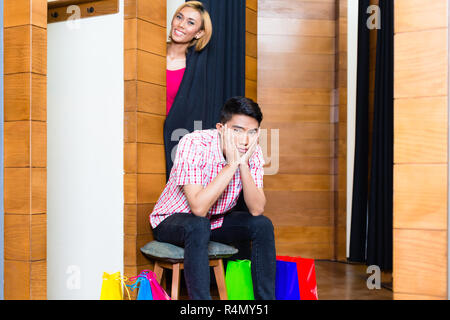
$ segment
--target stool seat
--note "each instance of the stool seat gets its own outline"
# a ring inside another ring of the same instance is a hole
[[[155,260],[154,265],[154,269],[158,282],[161,283],[162,277],[165,269],[169,269],[172,270],[172,279],[171,300],[178,300],[180,288],[180,273],[183,268],[184,270],[184,249],[169,243],[161,242],[155,240],[148,243],[141,248],[140,249],[142,253],[150,259]],[[213,267],[219,294],[221,300],[228,300],[227,296],[224,269],[223,259],[238,253],[238,249],[231,246],[216,242],[210,241],[208,245],[209,265]]]
[[[150,258],[155,260],[166,261],[173,263],[183,262],[184,258],[184,249],[169,243],[161,242],[155,240],[148,243],[141,248],[140,251]],[[209,259],[216,259],[227,258],[237,253],[238,251],[237,249],[231,246],[216,242],[210,241],[208,245],[208,251]]]

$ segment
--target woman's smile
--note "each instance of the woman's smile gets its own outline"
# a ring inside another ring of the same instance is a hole
[[[185,35],[186,34],[178,29],[174,29],[174,31],[175,35],[180,36],[180,37]]]

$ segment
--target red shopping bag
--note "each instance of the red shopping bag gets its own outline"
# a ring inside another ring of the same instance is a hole
[[[298,282],[299,282],[300,298],[302,300],[318,300],[318,296],[316,279],[314,259],[310,259],[298,257],[281,256],[277,256],[276,259],[280,261],[294,262],[297,264]]]

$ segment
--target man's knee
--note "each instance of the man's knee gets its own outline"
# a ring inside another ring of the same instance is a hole
[[[209,240],[211,231],[211,227],[210,222],[208,218],[193,216],[190,220],[188,225],[186,229],[187,229],[188,234],[197,238],[201,238],[208,239],[209,242]]]
[[[274,235],[274,228],[271,220],[267,217],[263,215],[258,215],[260,216],[254,216],[252,219],[252,225],[253,231],[257,233],[258,235],[266,237],[273,237]]]

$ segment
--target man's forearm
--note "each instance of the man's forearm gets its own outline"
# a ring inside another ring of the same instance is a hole
[[[252,215],[260,215],[264,212],[264,208],[266,203],[266,199],[263,190],[257,187],[251,175],[249,167],[245,165],[240,165],[240,172],[243,188],[244,199],[247,206],[249,210]]]
[[[223,193],[225,189],[228,185],[233,177],[238,167],[237,163],[232,164],[227,164],[211,182],[204,188],[200,186],[195,186],[194,188],[199,187],[195,192],[189,192],[188,200],[191,207],[193,213],[199,216],[206,216],[209,210]],[[186,192],[186,187],[193,188],[192,185],[190,186],[185,186],[185,194]]]

